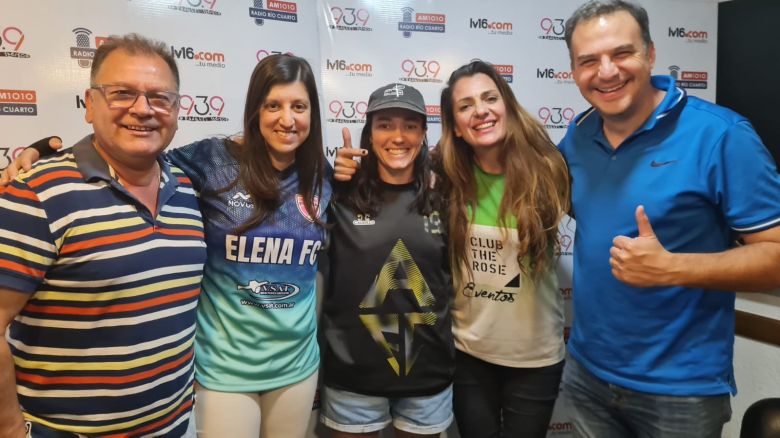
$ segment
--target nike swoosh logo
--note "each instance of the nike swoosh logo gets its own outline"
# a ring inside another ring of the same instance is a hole
[[[676,162],[679,160],[672,160],[668,161],[660,162],[654,160],[650,163],[651,165],[651,167],[662,167]]]

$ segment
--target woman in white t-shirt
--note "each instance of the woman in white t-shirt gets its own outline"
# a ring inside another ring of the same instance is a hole
[[[520,106],[507,83],[490,64],[476,60],[453,72],[441,96],[442,136],[439,146],[445,173],[450,184],[449,214],[450,248],[456,295],[453,308],[453,331],[457,350],[454,384],[454,410],[460,433],[463,437],[544,437],[558,392],[565,350],[563,336],[564,323],[563,306],[554,266],[558,222],[568,209],[568,174],[564,160],[540,124]]]

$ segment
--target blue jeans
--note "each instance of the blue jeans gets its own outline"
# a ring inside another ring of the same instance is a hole
[[[640,438],[720,438],[723,426],[731,417],[730,394],[696,397],[657,395],[635,391],[606,382],[593,375],[575,360],[568,356],[563,377],[563,397],[568,402],[574,428],[574,437],[613,438],[635,437]]]
[[[548,427],[558,393],[563,365],[563,361],[553,365],[536,368],[516,368],[503,366],[486,362],[456,349],[456,362],[454,382],[453,406],[460,435],[465,438],[543,438],[547,435]]]
[[[452,406],[452,385],[438,393],[426,396],[390,398],[365,395],[323,386],[323,402],[320,415],[321,422],[328,427],[337,431],[358,434],[377,432],[392,423],[395,429],[413,434],[427,435],[440,433],[447,429],[453,419]]]

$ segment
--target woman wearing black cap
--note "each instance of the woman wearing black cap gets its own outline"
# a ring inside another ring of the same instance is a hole
[[[438,436],[452,421],[452,382],[454,354],[449,303],[453,289],[448,265],[446,228],[440,214],[438,190],[430,190],[432,182],[427,149],[425,104],[419,91],[405,84],[390,84],[374,91],[369,100],[366,120],[359,146],[366,151],[360,168],[351,182],[338,185],[330,209],[329,218],[333,222],[330,251],[330,279],[324,301],[321,328],[324,337],[322,363],[325,389],[320,420],[333,431],[333,437],[374,436],[392,422],[397,437]]]

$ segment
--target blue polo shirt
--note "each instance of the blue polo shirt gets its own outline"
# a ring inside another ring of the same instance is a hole
[[[613,237],[620,235],[634,237],[638,235],[634,211],[639,204],[643,205],[659,240],[670,252],[709,253],[723,251],[733,246],[737,234],[762,231],[780,224],[780,181],[773,160],[747,119],[727,109],[686,94],[669,76],[653,76],[652,85],[666,91],[666,96],[647,121],[615,150],[603,135],[601,116],[592,108],[577,117],[559,146],[568,164],[572,178],[572,208],[577,221],[574,251],[573,301],[575,316],[569,346],[570,354],[598,378],[633,390],[666,395],[707,395],[736,393],[732,367],[735,293],[696,288],[678,287],[635,288],[619,281],[612,275],[608,259]]]

